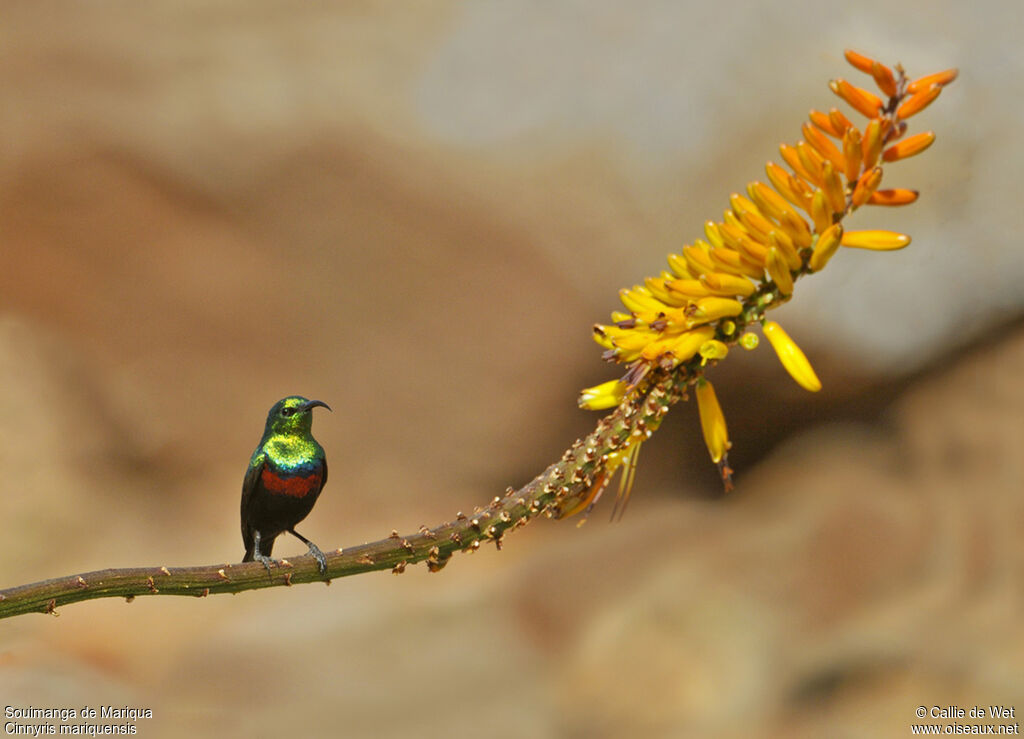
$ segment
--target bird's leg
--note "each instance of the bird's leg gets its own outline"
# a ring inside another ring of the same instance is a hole
[[[271,568],[271,563],[276,563],[276,561],[260,552],[260,544],[261,536],[259,530],[254,530],[254,552],[253,556],[254,560],[262,563],[269,573]]]
[[[310,554],[315,558],[318,563],[321,574],[325,574],[327,565],[326,562],[326,558],[322,551],[312,542],[293,529],[287,530],[308,546]]]

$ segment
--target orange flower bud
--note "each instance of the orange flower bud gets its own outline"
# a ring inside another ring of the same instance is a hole
[[[884,150],[882,155],[882,159],[887,162],[895,161],[913,156],[926,150],[935,140],[935,134],[929,130],[915,135],[898,142]]]
[[[912,95],[902,103],[896,112],[896,116],[901,119],[906,119],[916,114],[925,108],[938,97],[943,87],[939,85],[932,85],[930,88],[924,89]]]
[[[897,206],[910,204],[916,201],[919,193],[915,190],[897,188],[897,189],[876,190],[868,200],[868,204],[890,206]]]

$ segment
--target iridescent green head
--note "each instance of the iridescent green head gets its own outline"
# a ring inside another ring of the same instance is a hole
[[[312,417],[312,409],[319,406],[331,410],[327,404],[319,400],[309,400],[301,396],[291,396],[278,401],[269,411],[264,436],[281,434],[306,436],[311,433]]]

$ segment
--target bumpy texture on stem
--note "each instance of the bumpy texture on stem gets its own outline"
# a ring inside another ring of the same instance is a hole
[[[647,436],[679,397],[676,374],[654,378],[646,393],[601,419],[593,433],[575,442],[560,460],[519,490],[508,489],[503,496],[496,497],[484,508],[475,510],[471,515],[458,514],[455,520],[404,537],[396,533],[379,541],[327,553],[327,572],[321,577],[316,561],[309,555],[283,561],[268,573],[260,563],[218,564],[195,567],[147,567],[98,570],[0,590],[0,619],[33,612],[56,614],[56,607],[97,598],[155,595],[203,596],[322,581],[373,571],[390,569],[398,575],[409,565],[425,561],[430,572],[441,570],[456,551],[474,551],[491,540],[500,548],[504,535],[539,515],[556,518],[575,508],[593,486],[608,456],[623,447],[631,437]]]

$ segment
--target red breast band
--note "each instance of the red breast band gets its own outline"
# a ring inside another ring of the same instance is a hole
[[[319,488],[323,473],[317,472],[305,477],[294,476],[284,477],[277,475],[266,466],[261,473],[261,480],[264,487],[268,492],[300,498]]]

